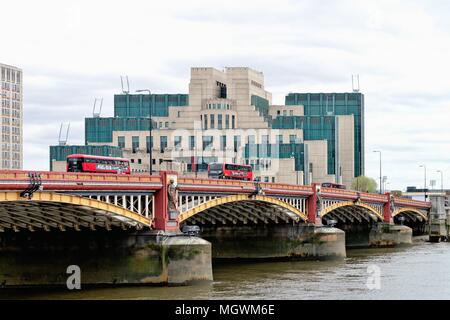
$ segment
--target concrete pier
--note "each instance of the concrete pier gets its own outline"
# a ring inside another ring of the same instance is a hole
[[[369,247],[389,247],[401,245],[407,245],[412,244],[412,229],[406,226],[402,225],[398,225],[386,223],[378,223],[370,229],[369,238]]]
[[[429,196],[432,204],[428,226],[429,242],[438,242],[442,240],[449,239],[450,235],[450,208],[448,198],[444,196]]]
[[[129,233],[122,231],[69,232],[56,233],[36,232],[0,233],[0,286],[66,286],[66,281],[71,274],[67,272],[69,266],[79,267],[81,278],[81,286],[105,285],[183,285],[198,281],[212,281],[211,244],[203,239],[177,234],[142,232]]]
[[[270,225],[266,226],[260,225],[244,226],[239,228],[227,227],[227,226],[203,229],[201,236],[212,243],[212,256],[216,259],[293,259],[297,260],[322,259],[342,258],[346,257],[345,244],[345,233],[337,228],[325,227],[320,227],[312,225]]]

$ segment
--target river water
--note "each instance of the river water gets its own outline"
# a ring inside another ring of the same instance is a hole
[[[131,287],[91,289],[82,289],[77,291],[61,290],[42,290],[0,291],[0,298],[30,299],[284,299],[430,299],[450,299],[450,243],[436,243],[418,242],[409,247],[382,249],[359,249],[347,250],[347,259],[338,261],[276,262],[214,264],[214,283],[179,287]]]

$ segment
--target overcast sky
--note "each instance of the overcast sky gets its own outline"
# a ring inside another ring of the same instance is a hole
[[[324,1],[241,1],[106,1],[20,1],[0,0],[0,22],[3,27],[0,37],[0,62],[21,67],[24,71],[24,169],[49,169],[49,145],[57,144],[60,122],[71,122],[69,144],[84,144],[84,117],[91,116],[94,97],[104,97],[102,116],[113,115],[113,94],[120,92],[120,75],[129,75],[131,90],[148,87],[155,93],[188,93],[190,66],[209,66],[221,69],[225,66],[247,66],[264,72],[266,89],[273,93],[274,103],[283,105],[285,93],[294,92],[351,92],[351,74],[359,74],[361,91],[365,94],[366,109],[366,175],[378,179],[379,172],[378,155],[372,150],[383,150],[383,175],[388,176],[388,188],[403,189],[410,185],[423,186],[423,169],[418,165],[427,164],[428,180],[435,179],[440,186],[439,170],[445,171],[444,184],[450,188],[450,6],[449,1]]]

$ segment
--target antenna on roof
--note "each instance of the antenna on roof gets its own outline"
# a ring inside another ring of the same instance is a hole
[[[124,76],[126,78],[126,82],[127,90],[124,90],[124,83],[123,76],[120,76],[121,78],[121,85],[123,94],[128,94],[130,91],[129,85],[129,81],[128,76]]]
[[[352,91],[356,93],[360,91],[360,85],[359,78],[359,74],[355,75],[352,75]]]
[[[100,116],[102,110],[103,98],[95,98],[94,102],[93,111],[93,117],[95,118]],[[100,101],[100,105],[99,110],[96,114],[96,105],[98,99]]]
[[[69,134],[70,126],[70,121],[67,126],[66,133],[65,137],[62,137],[63,127],[64,127],[64,123],[61,123],[59,134],[58,142],[60,146],[64,146],[67,145],[68,138]]]

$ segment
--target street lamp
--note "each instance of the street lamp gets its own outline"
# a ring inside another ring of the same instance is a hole
[[[438,174],[439,172],[441,176],[441,192],[442,194],[444,189],[443,184],[443,171],[441,170],[437,170]]]
[[[424,169],[424,198],[425,202],[427,198],[427,182],[426,175],[427,171],[426,169],[426,165],[421,165],[418,167],[423,167]]]
[[[149,98],[149,161],[149,170],[151,176],[153,171],[152,168],[152,125],[152,121],[151,102],[151,91],[148,89],[143,89],[139,90],[136,90],[136,92],[148,92]]]
[[[379,153],[379,168],[380,174],[379,172],[380,176],[379,175],[380,182],[380,194],[382,194],[382,168],[381,155],[381,151],[376,150],[372,152],[377,153]]]

